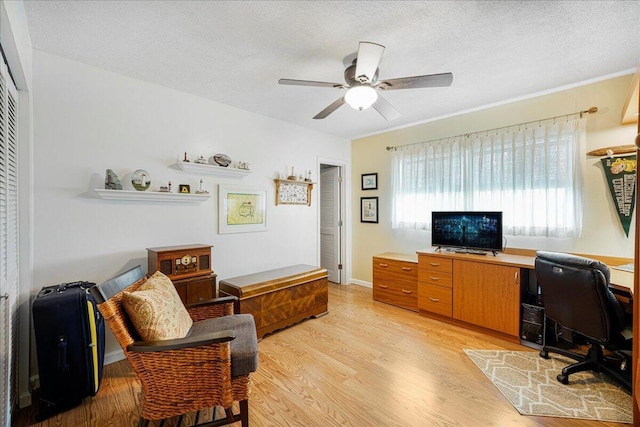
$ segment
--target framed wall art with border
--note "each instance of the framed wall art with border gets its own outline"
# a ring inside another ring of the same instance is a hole
[[[361,197],[361,222],[366,223],[378,223],[378,197]]]
[[[228,185],[219,184],[219,234],[231,233],[267,231],[267,206],[266,201],[267,191],[259,188]]]
[[[364,190],[375,190],[378,188],[377,183],[377,173],[368,173],[366,174],[362,174],[361,177],[361,189]]]

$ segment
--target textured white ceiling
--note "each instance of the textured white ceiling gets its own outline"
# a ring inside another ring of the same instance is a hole
[[[581,82],[633,71],[640,60],[640,1],[362,1],[288,1],[24,1],[34,48],[142,80],[194,94],[229,105],[350,139]],[[280,78],[343,82],[345,59],[357,51],[358,41],[370,41],[387,46],[380,65],[380,80],[416,75],[450,72],[455,76],[451,87],[399,90],[383,94],[403,115],[388,123],[374,110],[356,111],[345,105],[322,121],[311,118],[344,93],[337,89],[277,85]]]

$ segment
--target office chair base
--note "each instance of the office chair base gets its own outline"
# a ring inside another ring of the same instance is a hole
[[[586,355],[583,355],[560,348],[546,346],[538,353],[542,358],[549,359],[549,351],[571,358],[578,361],[563,368],[561,374],[557,374],[557,380],[564,385],[568,384],[570,375],[578,372],[587,371],[601,372],[615,379],[627,392],[631,393],[632,387],[631,376],[622,374],[623,369],[616,369],[609,366],[612,362],[619,363],[621,367],[627,366],[626,360],[622,354],[618,354],[623,357],[623,361],[613,360],[604,356],[602,347],[597,344],[591,344]]]

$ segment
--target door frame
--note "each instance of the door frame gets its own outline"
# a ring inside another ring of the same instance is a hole
[[[347,204],[348,196],[350,196],[349,176],[346,162],[340,160],[320,157],[317,159],[316,172],[318,187],[320,188],[320,173],[322,164],[337,167],[341,170],[339,174],[342,178],[340,197],[340,216],[342,220],[342,226],[340,232],[340,262],[343,267],[340,276],[340,285],[349,284],[350,272],[350,249],[349,240],[351,225],[348,214],[350,210]],[[317,222],[317,265],[320,265],[321,257],[321,245],[320,232],[321,224],[319,219],[321,214],[320,197],[316,197],[319,201],[316,207],[318,221]],[[318,188],[318,196],[321,190]]]

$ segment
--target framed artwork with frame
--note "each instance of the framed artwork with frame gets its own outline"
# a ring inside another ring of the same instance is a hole
[[[267,231],[267,206],[266,201],[267,191],[259,188],[227,185],[219,184],[219,234],[263,231]]]
[[[375,190],[378,188],[377,185],[377,173],[369,173],[367,174],[362,174],[361,177],[361,189],[364,190]]]
[[[361,197],[361,222],[366,223],[378,223],[378,197]]]

